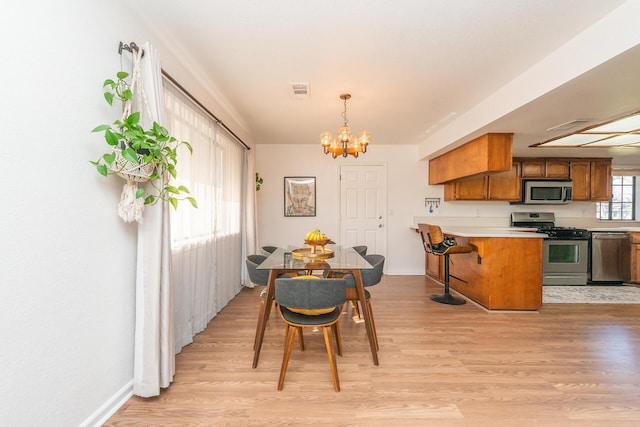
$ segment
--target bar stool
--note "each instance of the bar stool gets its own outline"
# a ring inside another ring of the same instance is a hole
[[[430,296],[430,299],[435,302],[451,305],[461,305],[466,303],[466,300],[452,296],[449,291],[449,286],[450,278],[454,278],[465,283],[469,283],[467,281],[450,273],[449,269],[450,257],[451,254],[469,253],[473,251],[473,247],[469,245],[451,245],[446,242],[444,235],[440,227],[436,225],[418,224],[424,248],[427,253],[431,253],[435,255],[444,257],[444,293],[439,295],[435,294]]]

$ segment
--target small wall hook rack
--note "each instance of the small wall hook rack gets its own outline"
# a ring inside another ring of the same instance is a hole
[[[434,208],[438,208],[441,201],[441,199],[439,198],[425,198],[425,207],[428,207],[430,213],[433,213]]]

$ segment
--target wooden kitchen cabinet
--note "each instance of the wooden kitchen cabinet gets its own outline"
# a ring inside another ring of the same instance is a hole
[[[430,253],[425,253],[425,274],[439,281],[444,281],[444,267],[443,256],[437,256]]]
[[[463,200],[486,200],[488,193],[488,176],[481,176],[474,178],[470,178],[451,183],[445,184],[444,189],[444,201]]]
[[[479,200],[488,200],[519,201],[521,197],[520,162],[513,161],[511,171],[457,181],[453,183],[445,184],[444,193],[444,201]]]
[[[521,178],[521,163],[517,161],[512,161],[512,170],[509,172],[503,172],[488,176],[488,200],[520,201],[522,195]]]
[[[572,194],[572,201],[589,201],[591,196],[591,162],[587,160],[572,160],[570,163],[570,177],[573,183]]]
[[[545,163],[544,159],[532,159],[530,160],[522,160],[521,165],[522,170],[521,172],[522,178],[545,178]]]
[[[570,177],[573,182],[573,201],[609,201],[611,197],[611,159],[591,160],[574,159],[570,161]]]
[[[521,174],[522,178],[531,179],[539,178],[548,179],[569,179],[570,165],[569,160],[563,159],[550,159],[540,158],[538,159],[530,159],[522,160],[522,170]]]
[[[591,194],[591,201],[609,201],[611,198],[611,160],[598,160],[596,161],[591,161],[591,180],[590,184]]]
[[[568,179],[570,174],[570,162],[567,160],[546,160],[545,165],[546,169],[545,174],[546,178],[555,179]]]
[[[429,161],[429,185],[450,183],[458,180],[483,176],[489,173],[508,171],[512,163],[512,133],[488,133]]]
[[[631,276],[630,281],[636,283],[640,283],[640,233],[636,232],[629,233],[630,237],[631,247],[631,256],[630,260],[631,272]]]

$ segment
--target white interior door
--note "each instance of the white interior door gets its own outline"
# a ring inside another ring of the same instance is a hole
[[[387,197],[386,190],[386,165],[356,166],[340,165],[340,202],[341,210],[340,243],[345,246],[367,245],[367,254],[380,254],[386,256],[387,237],[386,230]]]

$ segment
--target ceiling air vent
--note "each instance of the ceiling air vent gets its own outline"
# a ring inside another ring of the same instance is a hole
[[[592,120],[586,119],[576,119],[571,121],[557,125],[547,129],[547,131],[562,131],[570,129],[582,124],[590,122]]]
[[[290,89],[291,97],[294,99],[308,99],[309,95],[309,87],[308,83],[291,83],[290,85],[291,91]]]

